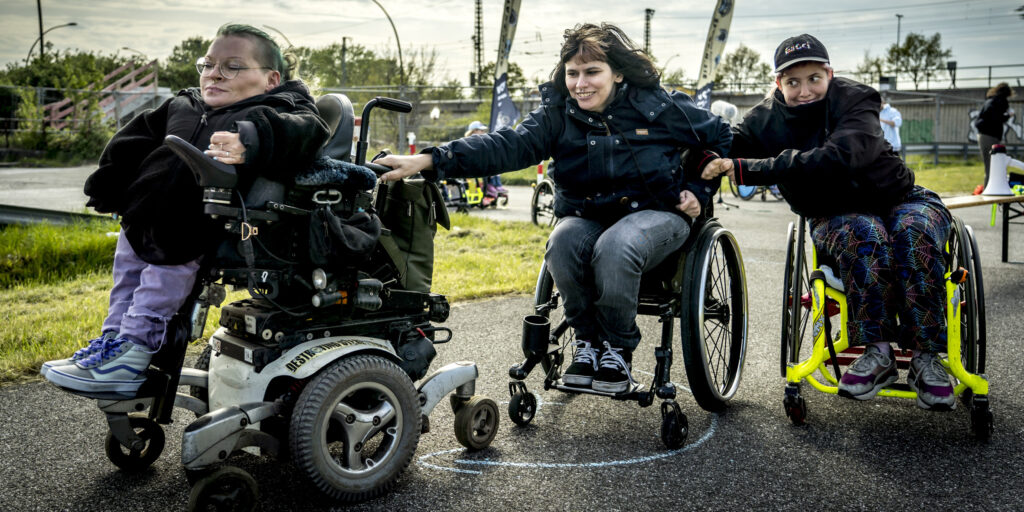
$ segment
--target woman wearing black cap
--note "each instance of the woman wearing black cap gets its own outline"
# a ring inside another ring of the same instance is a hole
[[[915,351],[907,381],[917,393],[920,408],[949,410],[955,406],[953,387],[937,353],[946,349],[944,267],[941,251],[950,231],[951,216],[935,193],[914,184],[914,174],[885,141],[879,120],[880,96],[875,89],[848,79],[834,77],[826,48],[815,37],[805,34],[784,40],[775,52],[776,89],[745,116],[741,124],[733,128],[734,140],[729,159],[719,159],[706,166],[702,176],[705,180],[725,173],[741,185],[777,185],[793,211],[808,218],[816,250],[833,258],[838,264],[850,311],[848,333],[851,345],[867,345],[864,353],[846,371],[839,384],[840,395],[860,400],[872,399],[881,389],[897,381],[897,370],[890,342]]]

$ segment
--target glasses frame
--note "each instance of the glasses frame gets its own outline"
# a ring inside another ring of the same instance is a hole
[[[226,68],[233,71],[230,77],[226,72],[222,62],[213,65],[210,72],[211,76],[215,68],[221,77],[228,80],[236,78],[241,71],[253,69],[258,69],[273,70],[273,68],[262,66],[254,67]],[[208,59],[205,57],[199,57],[195,63],[195,67],[200,76],[204,76]]]

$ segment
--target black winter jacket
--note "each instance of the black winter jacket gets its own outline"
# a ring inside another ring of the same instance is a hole
[[[974,121],[979,133],[998,139],[1002,139],[1004,132],[1004,124],[1009,118],[1009,103],[1006,96],[996,95],[986,99],[978,116]]]
[[[734,138],[730,157],[734,158],[736,182],[747,185],[777,185],[794,212],[809,217],[831,216],[848,213],[880,213],[901,202],[914,185],[914,175],[884,139],[879,120],[880,96],[874,88],[843,78],[834,78],[829,85],[825,98],[810,104],[788,107],[779,89],[746,114],[741,124],[733,128]]]
[[[137,116],[111,139],[101,157],[98,168],[85,182],[85,192],[90,198],[86,204],[103,213],[118,213],[127,238],[140,258],[151,264],[180,264],[194,260],[206,252],[212,243],[222,238],[220,225],[203,214],[202,191],[188,167],[163,144],[165,135],[174,134],[205,150],[214,131],[230,131],[237,121],[250,121],[255,126],[258,140],[242,140],[246,147],[246,163],[236,167],[240,176],[239,190],[245,191],[258,174],[285,183],[310,165],[329,132],[304,84],[293,79],[266,93],[214,110],[204,104],[198,87],[183,90],[157,108]]]
[[[692,191],[706,208],[718,185],[718,180],[700,180],[700,164],[710,161],[702,153],[706,150],[721,154],[729,149],[731,136],[726,122],[695,105],[690,96],[677,92],[669,93],[660,88],[639,88],[622,85],[607,108],[601,114],[581,110],[576,100],[562,95],[551,82],[540,86],[543,105],[529,114],[520,126],[456,140],[440,148],[431,148],[436,175],[424,173],[429,180],[449,177],[480,177],[525,168],[553,156],[556,165],[551,177],[556,185],[555,213],[559,216],[577,216],[610,223],[633,211],[652,209],[678,212],[679,193],[685,188]],[[681,151],[695,149],[690,168],[681,171]]]

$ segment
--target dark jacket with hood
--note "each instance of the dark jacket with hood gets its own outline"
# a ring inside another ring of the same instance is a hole
[[[480,177],[524,168],[552,157],[557,165],[551,176],[556,185],[555,213],[559,216],[576,216],[611,223],[634,211],[650,209],[678,212],[679,194],[684,188],[692,191],[706,208],[718,185],[718,180],[700,180],[700,169],[708,160],[705,150],[721,154],[728,150],[731,138],[727,123],[695,105],[690,96],[677,92],[669,93],[660,88],[642,88],[620,85],[610,103],[601,114],[582,110],[575,99],[564,97],[551,82],[540,86],[543,105],[530,113],[519,126],[457,140],[439,148],[431,148],[435,175],[429,171],[424,173],[430,180],[450,177]],[[681,152],[692,148],[691,163],[684,172],[681,167]]]
[[[139,257],[151,264],[182,264],[193,260],[207,252],[211,244],[223,236],[219,224],[203,213],[202,191],[191,171],[163,142],[165,135],[176,135],[205,150],[214,131],[233,131],[237,122],[248,121],[255,130],[243,130],[242,142],[246,147],[246,163],[236,166],[240,178],[238,189],[245,191],[258,174],[277,181],[290,182],[295,174],[307,168],[329,134],[327,124],[320,118],[307,88],[299,80],[291,80],[270,91],[215,110],[204,104],[198,87],[183,90],[157,108],[137,116],[111,139],[101,157],[98,168],[85,182],[85,192],[90,198],[87,205],[99,212],[119,214],[126,237]]]
[[[997,94],[986,99],[978,116],[974,121],[979,133],[998,139],[1002,139],[1004,132],[1004,124],[1009,118],[1009,104],[1007,96],[1001,94]]]
[[[880,96],[874,88],[843,78],[833,78],[823,100],[793,107],[788,106],[779,90],[755,106],[734,129],[734,139],[730,157],[734,158],[736,182],[746,185],[777,185],[794,212],[809,217],[831,216],[848,213],[882,213],[901,201],[914,186],[914,175],[884,139],[879,120]]]

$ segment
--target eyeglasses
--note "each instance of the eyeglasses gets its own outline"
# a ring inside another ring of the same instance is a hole
[[[212,75],[214,68],[219,69],[220,75],[226,79],[232,79],[236,77],[240,71],[251,69],[273,69],[268,67],[245,67],[235,62],[230,62],[218,64],[209,60],[204,57],[201,57],[196,61],[195,66],[200,75]]]

